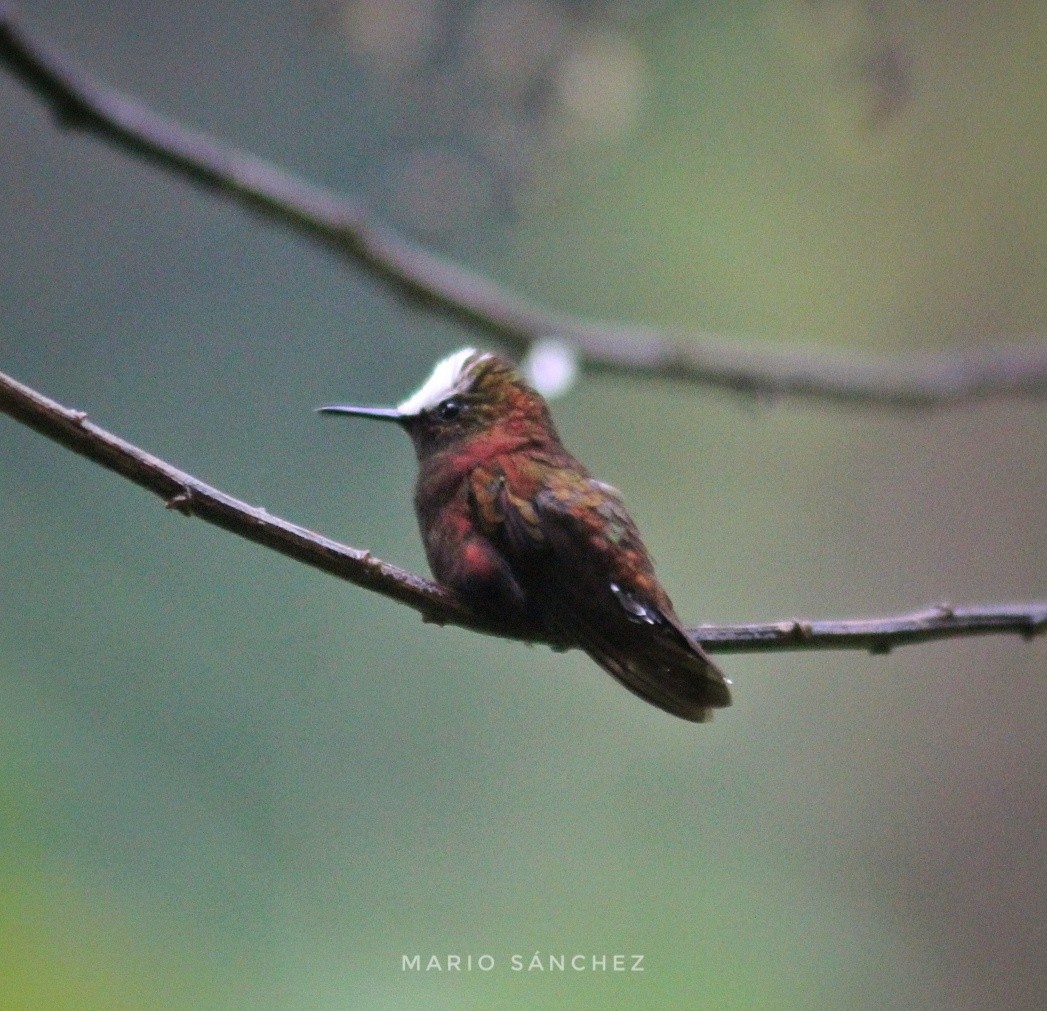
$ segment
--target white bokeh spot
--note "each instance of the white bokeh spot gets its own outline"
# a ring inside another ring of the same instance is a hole
[[[522,364],[521,368],[528,382],[541,394],[548,399],[559,397],[568,391],[575,383],[579,369],[578,354],[574,346],[554,338],[545,338],[534,343]]]

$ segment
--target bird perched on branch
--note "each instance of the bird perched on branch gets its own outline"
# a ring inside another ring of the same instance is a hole
[[[731,704],[728,681],[698,645],[688,637],[654,571],[652,561],[617,489],[594,478],[562,445],[544,399],[503,356],[466,348],[439,362],[423,386],[395,408],[344,406],[319,407],[322,413],[357,415],[396,422],[412,437],[419,465],[414,503],[429,563],[435,577],[482,616],[533,631],[566,647],[578,646],[631,691],[655,706],[689,721],[706,722],[712,709]]]

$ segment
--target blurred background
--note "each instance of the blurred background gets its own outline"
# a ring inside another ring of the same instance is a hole
[[[1032,1008],[1043,1004],[1046,642],[997,637],[904,648],[888,656],[775,654],[723,658],[737,701],[708,727],[678,722],[627,694],[586,658],[423,625],[415,613],[164,509],[156,499],[3,417],[0,428],[0,1005],[6,1008],[480,1008],[503,1007]],[[371,204],[400,229],[558,311],[882,355],[1047,336],[1047,6],[1037,2],[750,0],[729,3],[382,0],[92,5],[27,1],[29,23],[100,77],[171,115]],[[401,432],[312,414],[322,402],[394,403],[419,384],[439,356],[484,338],[407,304],[351,266],[89,137],[59,132],[37,100],[0,74],[0,368],[229,493],[421,572],[426,570],[410,504],[414,456]],[[985,402],[927,414],[761,402],[680,386],[586,377],[553,407],[565,444],[624,493],[686,622],[871,615],[927,605],[1044,596],[1047,567],[1047,411],[1042,403]],[[644,954],[645,973],[511,972],[511,956]],[[493,955],[493,972],[402,972],[401,955]]]

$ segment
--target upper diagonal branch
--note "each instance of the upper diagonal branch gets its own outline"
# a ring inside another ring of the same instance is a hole
[[[983,347],[975,352],[912,356],[899,360],[854,359],[800,349],[768,349],[699,332],[676,336],[651,328],[601,324],[541,310],[483,275],[426,250],[375,219],[360,202],[329,192],[267,162],[154,112],[138,101],[94,81],[23,29],[7,4],[0,0],[0,63],[51,106],[63,124],[85,130],[283,224],[369,269],[375,276],[400,291],[498,339],[522,355],[536,339],[554,335],[574,345],[585,368],[698,383],[765,397],[799,396],[830,401],[909,407],[933,406],[973,398],[1002,395],[1044,397],[1047,393],[1047,341]]]
[[[498,636],[534,640],[534,636],[509,626],[497,626],[475,615],[444,588],[424,578],[376,558],[368,551],[343,545],[227,495],[90,422],[84,412],[65,407],[0,372],[0,410],[51,439],[117,473],[162,497],[169,508],[191,515],[415,609],[428,621],[455,625]],[[708,650],[721,652],[787,649],[859,648],[879,652],[907,643],[965,635],[1008,632],[1031,636],[1047,631],[1047,600],[956,608],[941,605],[909,614],[885,618],[832,621],[784,621],[752,625],[700,626],[687,632]]]

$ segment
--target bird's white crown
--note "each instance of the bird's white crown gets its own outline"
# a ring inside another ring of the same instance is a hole
[[[419,389],[397,406],[397,410],[401,415],[414,416],[434,407],[449,396],[463,389],[463,377],[466,373],[466,363],[477,354],[476,348],[468,347],[456,352],[437,363],[431,374]]]

